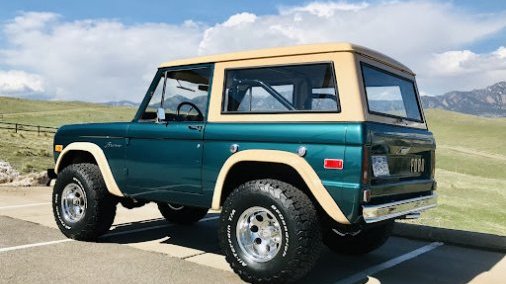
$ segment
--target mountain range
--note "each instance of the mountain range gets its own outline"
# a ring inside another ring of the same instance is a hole
[[[439,96],[423,96],[421,97],[424,108],[436,108],[469,114],[492,117],[506,117],[506,81],[502,81],[482,89],[477,89],[469,91],[452,91]]]
[[[120,101],[111,101],[104,103],[106,105],[118,107],[137,107],[141,104],[140,103],[136,103],[131,101],[126,100],[122,100]]]

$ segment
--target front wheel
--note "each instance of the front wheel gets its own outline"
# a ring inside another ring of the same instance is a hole
[[[320,255],[321,243],[321,237],[317,211],[308,196],[293,186],[277,180],[267,179],[248,181],[234,190],[225,201],[220,218],[220,244],[231,267],[244,281],[258,283],[267,283],[292,282],[304,276],[314,265]]]
[[[361,228],[342,225],[334,223],[328,224],[324,230],[323,239],[325,245],[335,252],[341,254],[357,255],[369,253],[383,245],[388,239],[391,234],[394,225],[394,221],[386,221],[380,224],[375,224],[369,227]]]
[[[114,220],[115,216],[117,200],[108,192],[100,171],[97,165],[87,163],[71,164],[60,172],[53,190],[52,206],[55,219],[58,226],[62,233],[66,236],[73,239],[85,241],[89,241],[94,240],[108,231]]]

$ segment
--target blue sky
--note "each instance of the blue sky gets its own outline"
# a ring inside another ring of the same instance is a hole
[[[164,0],[110,0],[106,1],[100,0],[77,1],[61,0],[46,0],[42,1],[28,0],[1,0],[0,19],[7,20],[17,15],[19,11],[34,11],[45,12],[50,11],[64,15],[69,19],[102,18],[116,18],[126,23],[157,22],[178,23],[188,19],[212,23],[223,21],[233,14],[243,12],[250,12],[256,14],[266,14],[276,12],[280,6],[288,6],[308,4],[313,1],[300,1],[294,0],[286,1],[246,0],[215,0],[211,1],[201,0],[170,1]],[[482,13],[496,12],[494,11],[506,9],[506,1],[498,0],[490,1],[462,0],[445,2],[451,3],[460,8]],[[387,2],[385,1],[363,1],[346,1],[350,3],[361,3],[366,2],[370,3]]]
[[[419,87],[424,94],[437,95],[450,90],[480,88],[501,80],[506,80],[506,1],[432,1],[428,0],[406,1],[250,1],[243,0],[229,1],[173,1],[151,0],[144,1],[114,0],[107,1],[21,0],[14,1],[0,0],[0,95],[54,99],[77,99],[93,101],[105,101],[126,99],[139,101],[158,64],[163,61],[184,57],[256,48],[323,42],[350,41],[370,47],[398,59],[412,68],[418,75]]]
[[[0,18],[4,20],[16,16],[18,11],[37,11],[42,12],[51,11],[64,15],[69,19],[100,18],[115,18],[127,23],[157,22],[178,23],[189,19],[211,23],[223,21],[233,14],[246,11],[258,14],[272,13],[276,11],[278,6],[284,3],[301,3],[304,1],[260,1],[246,0],[226,1],[221,0],[215,1],[195,0],[177,1],[155,0],[140,1],[116,0],[101,1],[99,0],[79,1],[57,0],[35,1],[19,0],[15,1],[3,0],[0,12]]]

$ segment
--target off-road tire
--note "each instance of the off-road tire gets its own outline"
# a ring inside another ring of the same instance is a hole
[[[199,221],[207,215],[208,209],[206,208],[200,208],[196,207],[184,206],[176,204],[162,203],[157,203],[160,212],[167,221],[171,223],[185,225],[189,225]]]
[[[225,201],[221,212],[219,233],[220,245],[225,254],[227,261],[235,272],[245,281],[255,283],[275,283],[292,282],[298,280],[311,270],[319,257],[322,247],[320,226],[317,212],[312,202],[306,194],[290,184],[275,179],[262,179],[249,181],[241,185],[232,192]],[[280,246],[280,250],[268,262],[259,262],[250,258],[238,244],[237,231],[238,220],[242,214],[253,207],[267,208],[281,224],[280,229],[283,237]]]
[[[94,241],[100,236],[107,232],[113,223],[115,217],[117,200],[108,191],[99,169],[97,165],[88,163],[80,163],[70,165],[63,169],[59,174],[53,190],[52,201],[53,213],[57,224],[62,233],[69,238],[84,241]],[[63,212],[61,200],[63,189],[71,183],[77,184],[84,191],[87,204],[84,214],[80,220],[74,223],[67,222],[63,216]]]
[[[366,227],[360,229],[356,228],[347,228],[346,226],[337,224],[336,223],[330,224],[323,230],[323,241],[325,245],[335,252],[341,254],[356,255],[365,254],[379,248],[387,241],[391,234],[394,225],[394,221],[387,221],[380,224],[376,224]]]

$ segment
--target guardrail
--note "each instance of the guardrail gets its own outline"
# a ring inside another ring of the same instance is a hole
[[[0,129],[13,130],[16,134],[20,131],[35,132],[37,132],[37,134],[44,133],[52,133],[52,134],[56,133],[56,132],[58,128],[54,127],[45,126],[37,125],[24,124],[7,122],[0,122]]]

